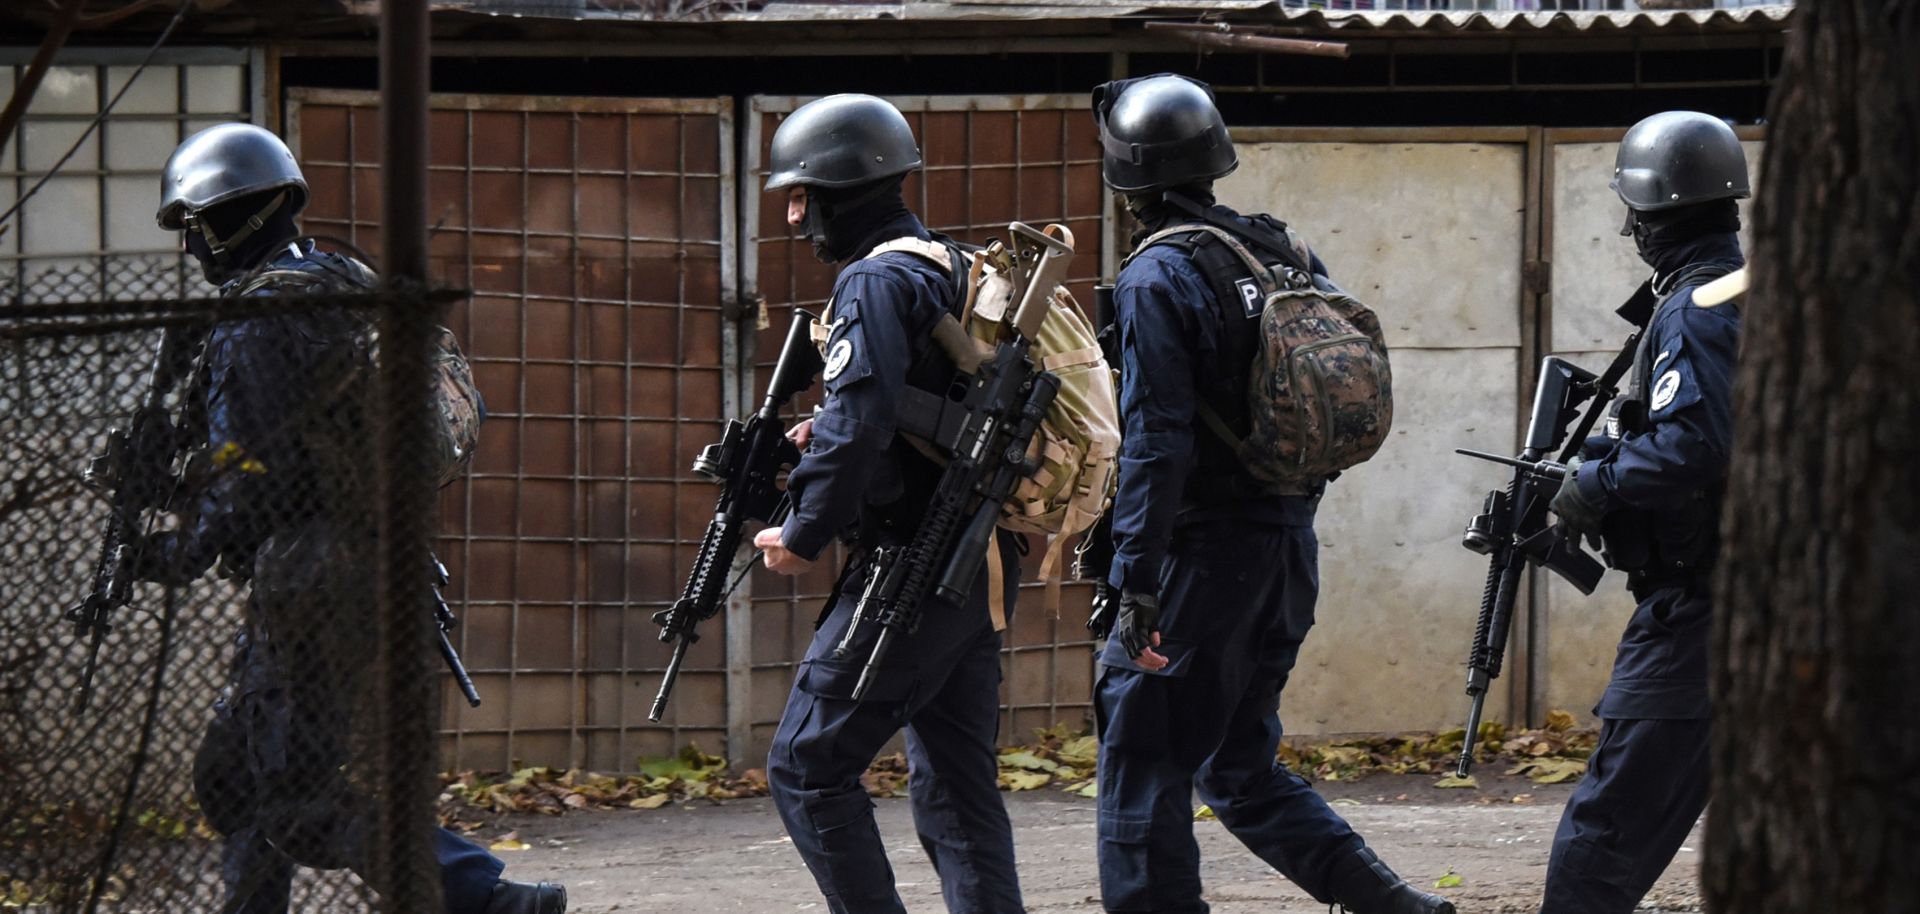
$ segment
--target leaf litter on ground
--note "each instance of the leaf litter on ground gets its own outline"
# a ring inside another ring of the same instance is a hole
[[[582,810],[658,809],[671,804],[767,796],[766,772],[754,767],[735,774],[726,760],[689,744],[675,756],[637,758],[634,774],[606,775],[581,770],[528,767],[505,773],[459,772],[444,775],[439,807],[441,823],[470,833],[508,813],[559,814]],[[1464,727],[1446,731],[1294,741],[1282,744],[1276,756],[1291,769],[1312,781],[1354,781],[1375,774],[1446,775],[1434,786],[1478,789],[1476,779],[1450,777],[1464,739]],[[1541,785],[1578,780],[1598,739],[1595,730],[1578,728],[1570,712],[1550,711],[1544,728],[1510,731],[1500,723],[1482,723],[1475,754],[1476,763],[1508,762],[1508,774],[1525,775]],[[1031,743],[999,751],[1000,787],[1011,792],[1051,788],[1091,799],[1097,795],[1098,738],[1065,724],[1037,730]],[[878,757],[861,780],[869,794],[878,797],[904,796],[908,790],[909,768],[902,753]]]

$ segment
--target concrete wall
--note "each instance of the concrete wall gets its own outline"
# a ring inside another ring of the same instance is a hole
[[[1285,717],[1292,733],[1456,727],[1464,717],[1463,665],[1484,579],[1485,561],[1461,549],[1459,533],[1487,490],[1504,484],[1505,471],[1451,455],[1454,446],[1511,452],[1525,417],[1523,334],[1541,325],[1543,348],[1599,371],[1630,330],[1612,311],[1647,274],[1630,241],[1617,235],[1624,209],[1608,186],[1618,131],[1534,132],[1542,154],[1531,169],[1526,134],[1490,133],[1506,142],[1468,142],[1472,134],[1453,130],[1446,141],[1398,142],[1390,130],[1363,141],[1316,140],[1316,131],[1298,131],[1301,141],[1240,142],[1241,168],[1219,184],[1222,202],[1246,211],[1266,210],[1291,223],[1327,262],[1334,278],[1375,308],[1385,325],[1395,370],[1395,434],[1378,456],[1339,479],[1321,507],[1322,591],[1317,624],[1289,690]],[[1506,683],[1529,666],[1532,715],[1560,707],[1586,716],[1608,678],[1617,639],[1633,606],[1621,575],[1612,572],[1592,598],[1541,572],[1531,594],[1523,588]],[[1536,225],[1552,281],[1534,297],[1522,287],[1528,232]],[[1487,710],[1493,720],[1509,716],[1508,689],[1496,685]],[[1745,143],[1757,176],[1759,141]]]
[[[1515,441],[1525,195],[1525,143],[1242,143],[1240,169],[1218,186],[1221,201],[1244,211],[1268,211],[1289,222],[1327,262],[1333,278],[1375,309],[1383,321],[1394,369],[1395,430],[1380,454],[1335,482],[1320,509],[1322,599],[1283,710],[1291,733],[1458,727],[1465,714],[1463,665],[1479,603],[1486,564],[1458,545],[1462,524],[1477,509],[1490,480],[1450,451],[1458,445],[1506,452]],[[1504,692],[1496,689],[1488,711],[1497,720],[1507,714]]]

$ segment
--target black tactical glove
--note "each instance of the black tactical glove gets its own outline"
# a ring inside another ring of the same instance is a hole
[[[1091,612],[1086,624],[1087,629],[1096,641],[1105,641],[1113,629],[1118,608],[1117,594],[1112,586],[1104,581],[1094,583],[1094,592],[1091,604]]]
[[[1578,544],[1580,537],[1596,538],[1601,534],[1603,513],[1600,508],[1591,504],[1579,489],[1578,474],[1582,461],[1577,457],[1568,463],[1568,471],[1550,504],[1550,510],[1559,517],[1562,537]]]
[[[1130,659],[1138,660],[1142,653],[1154,645],[1153,636],[1159,632],[1160,607],[1157,596],[1123,589],[1119,602],[1117,624],[1120,641]]]

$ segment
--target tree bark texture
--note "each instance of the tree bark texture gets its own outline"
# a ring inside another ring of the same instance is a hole
[[[1708,825],[1705,891],[1710,911],[1743,914],[1920,911],[1913,860],[1920,849],[1920,481],[1920,148],[1920,0],[1805,0],[1797,5],[1783,76],[1771,103],[1769,136],[1754,213],[1753,287],[1747,303],[1735,393],[1736,437],[1716,583],[1714,793]]]

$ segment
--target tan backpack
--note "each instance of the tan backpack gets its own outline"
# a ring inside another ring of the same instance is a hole
[[[1114,375],[1101,350],[1094,327],[1066,288],[1055,286],[1053,302],[1033,343],[1030,358],[1060,381],[1060,388],[1034,439],[1028,457],[1039,457],[1039,470],[1020,482],[1004,507],[999,526],[1013,532],[1042,535],[1049,538],[1040,573],[1049,586],[1049,611],[1057,611],[1067,539],[1093,526],[1106,509],[1114,491],[1121,434]],[[867,258],[900,251],[919,256],[954,276],[964,270],[966,299],[957,323],[966,333],[962,340],[936,331],[935,338],[959,366],[976,365],[1010,330],[1016,286],[1010,275],[1011,256],[998,241],[979,251],[960,250],[938,241],[907,237],[879,244]],[[822,347],[832,320],[830,303],[827,317],[816,326],[815,339]],[[1052,225],[1046,230],[1071,246],[1073,236],[1064,226]],[[997,602],[999,562],[988,561]]]
[[[1256,349],[1247,387],[1248,431],[1243,438],[1211,407],[1202,402],[1196,411],[1211,431],[1232,446],[1251,476],[1289,492],[1311,491],[1331,475],[1370,459],[1385,442],[1392,423],[1391,371],[1381,326],[1372,311],[1343,291],[1319,288],[1304,269],[1268,268],[1233,233],[1213,225],[1187,223],[1147,237],[1133,255],[1168,237],[1204,232],[1222,241],[1246,266],[1258,284],[1263,307],[1260,318],[1262,342]],[[1289,229],[1287,236],[1296,260],[1305,265],[1304,247]]]

